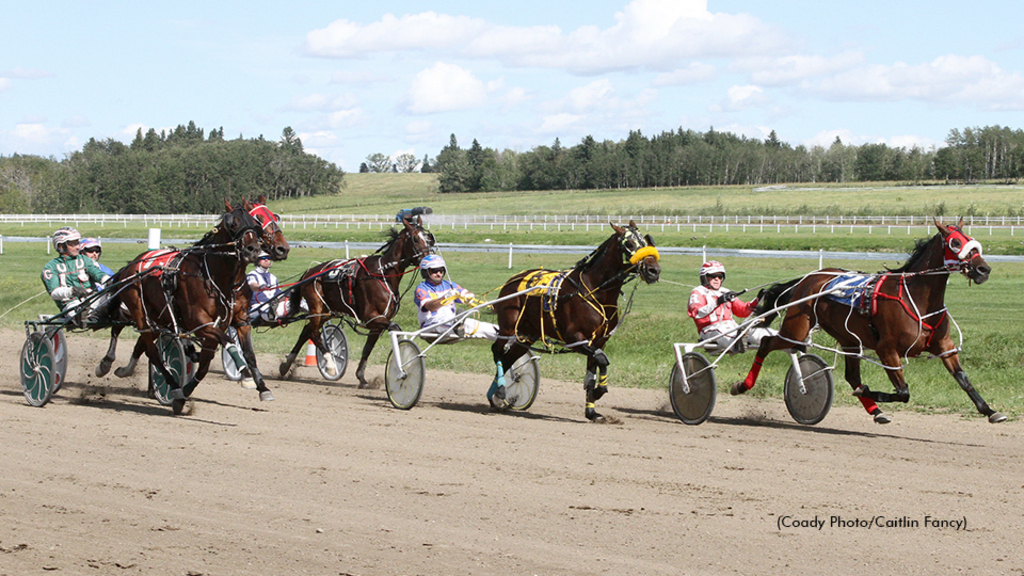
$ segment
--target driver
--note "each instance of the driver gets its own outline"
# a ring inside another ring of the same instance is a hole
[[[99,285],[107,282],[111,277],[99,268],[94,260],[80,253],[81,234],[73,227],[62,227],[53,234],[52,242],[58,255],[44,265],[41,276],[45,289],[61,310],[66,310],[78,304],[96,290]],[[98,298],[92,305],[93,309],[98,307],[101,303]],[[81,323],[81,318],[75,318],[77,322]]]
[[[415,292],[414,301],[418,311],[418,318],[421,328],[434,328],[422,333],[421,337],[439,336],[449,329],[452,321],[457,316],[456,303],[468,304],[472,305],[475,295],[452,281],[445,279],[446,271],[446,263],[440,255],[427,255],[420,263],[420,272],[425,281],[419,284]],[[487,339],[492,341],[496,340],[498,333],[497,325],[466,317],[455,330],[458,337]]]
[[[694,288],[690,296],[687,312],[696,324],[700,341],[710,340],[714,342],[715,347],[723,349],[729,346],[736,338],[738,325],[733,317],[747,318],[753,312],[759,302],[757,298],[747,303],[738,299],[736,293],[722,288],[726,273],[723,263],[712,260],[703,263],[699,272],[700,286]],[[758,346],[762,337],[771,333],[767,328],[754,328],[748,334],[746,342],[738,342],[729,352],[740,353],[745,351],[747,345],[754,347]]]
[[[262,251],[257,258],[256,267],[246,275],[246,280],[253,293],[249,311],[250,318],[259,318],[267,322],[273,322],[287,314],[288,302],[286,298],[277,298],[274,302],[270,302],[281,293],[277,276],[270,272],[273,261],[267,252]]]

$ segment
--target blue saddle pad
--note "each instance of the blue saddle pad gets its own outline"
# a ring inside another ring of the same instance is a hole
[[[876,276],[852,272],[837,276],[826,285],[822,292],[828,292],[839,289],[840,292],[827,295],[832,300],[856,308],[860,308],[866,304],[864,299],[873,287]]]

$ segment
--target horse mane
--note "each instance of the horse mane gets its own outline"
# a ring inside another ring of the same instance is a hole
[[[914,247],[910,252],[907,261],[900,267],[893,269],[885,267],[887,272],[892,273],[904,273],[908,272],[923,259],[924,255],[932,242],[941,235],[937,235],[929,238],[922,238],[917,240]]]
[[[618,235],[612,235],[587,256],[577,262],[575,268],[580,270],[581,272],[586,270],[593,266],[608,249],[610,244]]]
[[[386,231],[383,234],[387,239],[384,245],[383,245],[374,253],[382,255],[388,252],[400,236],[400,232],[395,227],[391,227]]]

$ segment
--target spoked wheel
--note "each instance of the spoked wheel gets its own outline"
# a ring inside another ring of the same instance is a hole
[[[511,400],[510,409],[520,411],[524,411],[529,409],[535,400],[538,392],[540,380],[538,358],[527,353],[515,361],[509,371],[505,373],[506,385],[506,399]]]
[[[31,406],[40,407],[46,404],[50,399],[55,389],[56,371],[56,363],[52,341],[42,332],[37,331],[29,335],[23,347],[20,362],[20,373],[22,386],[26,400]]]
[[[343,376],[346,370],[349,356],[349,351],[347,339],[342,328],[338,325],[328,323],[323,325],[321,329],[321,340],[328,350],[335,363],[336,373],[332,376],[327,373],[327,358],[320,349],[316,347],[317,366],[323,378],[329,381],[337,381]]]
[[[225,377],[229,380],[236,382],[242,380],[242,374],[231,355],[226,349],[222,348],[222,361]],[[237,331],[234,327],[229,327],[227,331],[227,336],[236,346],[240,350],[240,346]]]
[[[68,351],[66,337],[62,329],[54,333],[51,337],[54,352],[55,366],[53,395],[59,390],[64,382],[68,363]]]
[[[388,398],[394,407],[403,410],[411,409],[418,401],[422,392],[424,381],[425,363],[418,346],[412,340],[399,340],[397,350],[397,357],[394,350],[388,355],[385,374],[385,386]]]
[[[159,337],[156,344],[162,361],[166,369],[180,385],[183,388],[191,382],[197,368],[185,349],[184,339],[165,334]],[[155,366],[150,362],[149,377],[149,385],[157,401],[162,405],[169,406],[174,405],[174,400],[171,396],[172,385]]]
[[[834,396],[834,384],[831,367],[815,354],[802,354],[798,360],[802,382],[792,365],[786,375],[784,389],[785,403],[790,414],[799,424],[812,425],[819,423],[829,412]]]
[[[675,415],[687,425],[700,425],[710,417],[715,405],[717,394],[717,384],[714,370],[705,356],[697,352],[690,352],[682,355],[682,373],[678,365],[674,366],[670,377],[669,388],[670,401]],[[686,382],[682,379],[685,372]]]

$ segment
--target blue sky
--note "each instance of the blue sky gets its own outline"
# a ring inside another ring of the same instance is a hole
[[[896,146],[940,146],[951,128],[996,125],[1024,128],[1024,9],[1019,2],[888,1],[830,2],[751,0],[627,0],[480,2],[278,2],[248,1],[54,2],[12,2],[4,7],[0,40],[0,154],[35,154],[62,158],[93,137],[130,141],[138,128],[172,129],[191,120],[206,130],[223,127],[226,137],[279,139],[283,128],[291,125],[308,149],[352,172],[370,153],[436,155],[454,133],[465,148],[475,139],[488,148],[524,150],[559,139],[572,146],[585,136],[618,141],[637,128],[649,135],[678,128],[706,131],[710,127],[763,139],[771,129],[790,144],[829,145],[838,135],[847,143],[883,142]]]

